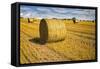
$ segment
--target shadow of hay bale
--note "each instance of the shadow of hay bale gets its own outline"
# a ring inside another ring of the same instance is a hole
[[[34,39],[29,39],[30,42],[42,45],[47,44],[43,42],[42,42],[40,38],[32,38]],[[56,41],[50,41],[47,43],[56,43],[64,41],[64,39]]]
[[[29,39],[30,42],[38,44],[42,44],[40,45],[44,44],[44,43],[40,41],[40,38],[32,38],[34,39]]]

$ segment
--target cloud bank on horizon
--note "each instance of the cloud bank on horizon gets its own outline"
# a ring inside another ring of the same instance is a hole
[[[66,8],[52,7],[47,7],[35,6],[31,6],[21,5],[20,8],[20,15],[21,17],[30,18],[56,18],[65,19],[66,18],[67,19],[75,17],[78,19],[83,20],[95,20],[95,10],[93,9],[84,9],[70,8]]]

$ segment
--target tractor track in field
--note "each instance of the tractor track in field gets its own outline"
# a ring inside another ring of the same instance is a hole
[[[96,33],[90,33],[79,31],[68,29],[66,30],[69,31],[82,34],[94,35]]]
[[[87,34],[79,32],[68,31],[71,32],[69,33],[80,37],[82,37],[88,39],[95,40],[95,39],[94,35]]]
[[[23,50],[23,48],[21,51],[22,53],[25,58],[25,60],[29,62],[30,64],[31,62],[31,61],[26,55]]]
[[[48,47],[50,50],[54,50],[53,51],[61,56],[62,56],[68,59],[68,61],[71,61],[73,59],[69,57],[64,55],[65,54],[61,53],[53,48]]]

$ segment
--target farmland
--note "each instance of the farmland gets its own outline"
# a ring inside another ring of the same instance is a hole
[[[72,20],[62,20],[62,22],[64,22],[66,26],[66,36],[65,40],[56,42],[48,42],[45,44],[41,45],[39,41],[39,27],[40,19],[38,19],[30,23],[27,22],[27,19],[20,19],[20,63],[22,64],[35,63],[48,62],[52,62],[69,61],[86,60],[94,60],[95,58],[95,24],[94,22],[86,21],[80,21],[79,23],[75,24],[74,25]]]

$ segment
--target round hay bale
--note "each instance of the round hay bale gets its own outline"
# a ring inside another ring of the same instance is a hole
[[[28,18],[28,23],[33,23],[33,18]]]
[[[39,30],[40,32],[40,41],[43,45],[44,44],[47,42],[53,42],[57,41],[64,40],[66,36],[66,28],[65,23],[64,23],[60,20],[46,19],[42,19],[40,22]]]
[[[41,19],[33,18],[33,23],[35,24],[39,24]]]
[[[33,22],[33,18],[31,18],[29,19],[31,23]]]

